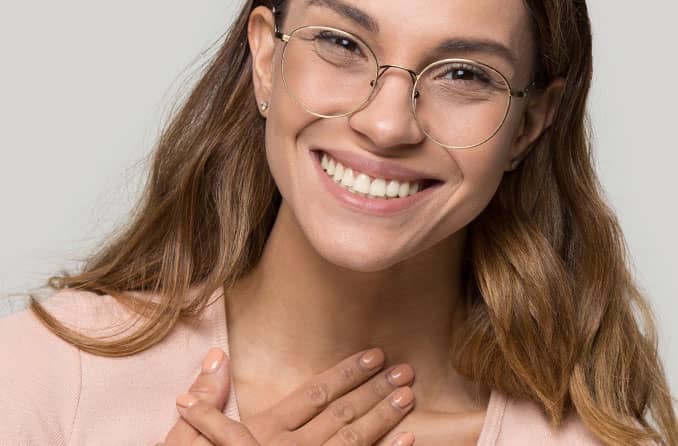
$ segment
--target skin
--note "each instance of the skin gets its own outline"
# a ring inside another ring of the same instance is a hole
[[[396,446],[411,446],[415,440],[413,434],[405,432],[389,433],[414,405],[412,389],[407,385],[412,382],[413,374],[401,374],[397,377],[390,377],[382,369],[385,357],[381,349],[369,349],[346,358],[332,368],[322,372],[266,410],[239,422],[224,416],[223,411],[229,392],[229,365],[225,353],[214,347],[208,352],[201,371],[188,391],[177,398],[177,408],[181,416],[160,446],[204,446],[212,444],[216,446],[275,446],[306,445],[345,446],[349,444],[370,445],[388,437],[388,444]]]
[[[261,112],[266,118],[266,150],[269,166],[284,200],[260,263],[228,294],[227,309],[232,373],[243,420],[271,406],[314,375],[354,353],[376,345],[383,349],[389,364],[408,363],[416,370],[416,404],[397,429],[414,433],[420,445],[448,444],[451,437],[459,444],[476,445],[491,391],[460,376],[449,364],[449,345],[463,316],[458,302],[462,295],[461,264],[467,225],[485,208],[512,163],[524,156],[531,143],[551,124],[565,82],[556,78],[547,89],[514,101],[504,127],[485,144],[469,150],[446,151],[421,132],[407,108],[412,82],[406,71],[391,69],[382,77],[375,97],[364,109],[343,118],[323,119],[306,113],[286,92],[280,73],[281,41],[273,37],[273,17],[269,8],[257,7],[250,16],[249,43],[253,58],[253,78],[257,102],[268,101],[271,108]],[[521,0],[407,0],[380,1],[376,0],[343,0],[378,20],[379,34],[371,34],[326,7],[303,7],[304,0],[291,0],[283,32],[309,24],[339,27],[362,37],[376,53],[381,64],[398,64],[418,71],[427,64],[422,55],[441,40],[452,37],[477,37],[499,41],[518,55],[515,67],[494,54],[460,53],[448,56],[471,58],[493,66],[506,75],[514,89],[522,89],[530,83],[534,49],[527,11]],[[394,216],[378,217],[346,209],[321,186],[307,151],[329,145],[375,158],[386,159],[427,173],[445,182],[426,203]]]

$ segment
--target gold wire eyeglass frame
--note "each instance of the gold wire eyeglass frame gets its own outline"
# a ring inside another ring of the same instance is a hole
[[[354,110],[338,115],[322,115],[309,110],[292,93],[291,97],[307,112],[315,116],[323,118],[335,118],[347,116],[360,110],[369,103],[373,96],[378,80],[390,68],[397,68],[406,71],[412,78],[413,84],[410,102],[410,111],[421,131],[437,144],[447,149],[470,149],[483,144],[495,136],[504,124],[509,114],[513,98],[525,98],[536,82],[532,80],[524,90],[513,90],[507,77],[494,67],[475,60],[459,58],[442,59],[432,62],[418,73],[403,66],[390,64],[380,65],[375,53],[361,38],[352,33],[336,28],[324,26],[307,25],[296,28],[288,34],[281,32],[278,28],[276,16],[282,11],[272,6],[272,11],[274,18],[274,29],[275,37],[281,40],[284,44],[281,58],[283,83],[288,92],[291,92],[285,75],[285,55],[288,43],[295,33],[303,29],[314,28],[324,29],[348,35],[367,48],[376,63],[375,79],[369,82],[372,89],[366,100]],[[506,86],[506,93],[508,97],[507,105],[501,121],[494,131],[485,139],[475,144],[464,146],[453,146],[442,143],[426,131],[419,121],[416,114],[416,104],[419,93],[416,87],[423,74],[433,67],[446,63],[468,63],[478,65],[495,73],[502,79]]]

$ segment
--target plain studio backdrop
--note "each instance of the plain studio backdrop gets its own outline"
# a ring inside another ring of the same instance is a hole
[[[0,8],[0,202],[2,206],[0,238],[0,295],[21,294],[42,284],[50,274],[79,265],[77,260],[90,251],[117,223],[123,221],[140,188],[146,158],[178,92],[187,90],[204,52],[221,37],[239,9],[241,2],[206,0],[198,2],[163,0],[92,2],[81,0],[1,1]],[[619,216],[628,244],[635,273],[652,304],[659,323],[660,349],[674,395],[678,395],[678,338],[676,280],[678,164],[676,133],[678,90],[675,81],[678,65],[674,56],[678,33],[674,21],[678,7],[663,0],[653,0],[641,3],[612,0],[589,0],[594,32],[595,73],[590,105],[595,137],[596,165],[609,200]],[[0,315],[16,311],[25,304],[21,297],[0,301]]]

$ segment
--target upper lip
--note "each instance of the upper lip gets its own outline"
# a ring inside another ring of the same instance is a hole
[[[315,148],[322,157],[322,152],[326,153],[335,160],[341,162],[342,165],[375,178],[392,179],[400,182],[429,180],[440,181],[427,173],[419,171],[386,160],[365,157],[357,153],[344,150],[335,149]]]

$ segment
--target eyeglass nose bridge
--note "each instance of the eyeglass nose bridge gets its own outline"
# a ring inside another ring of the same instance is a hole
[[[377,71],[377,78],[369,82],[373,90],[371,96],[374,94],[375,88],[377,83],[384,73],[390,68],[395,68],[403,70],[407,72],[410,76],[413,83],[413,89],[416,84],[418,78],[418,74],[414,71],[403,66],[392,64],[385,64],[383,65],[379,65]],[[414,91],[412,94],[412,99],[417,99],[419,95],[419,91]]]

